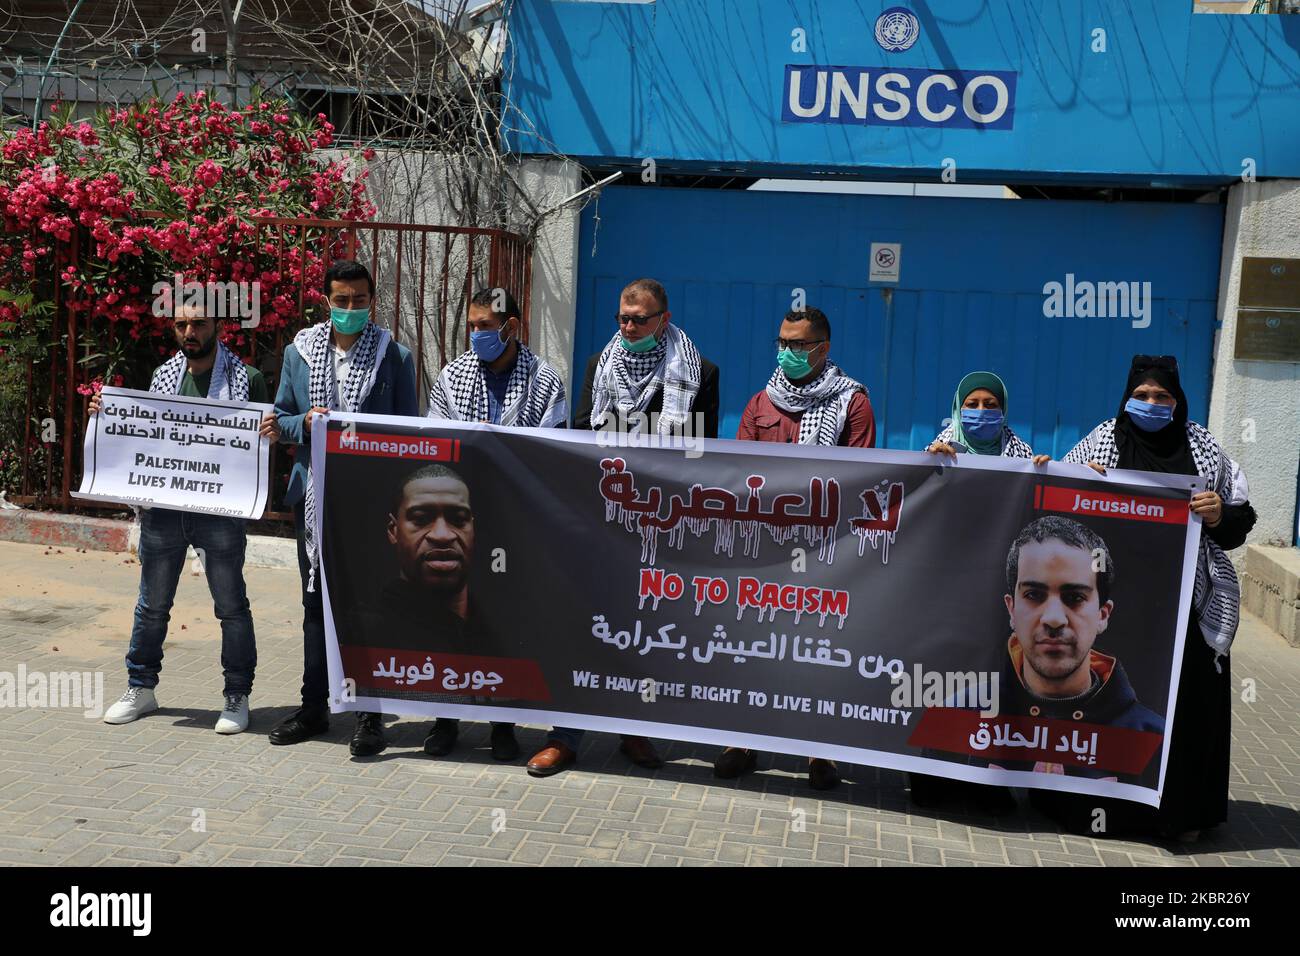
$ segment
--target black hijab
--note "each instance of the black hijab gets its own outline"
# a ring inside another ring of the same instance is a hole
[[[1116,419],[1115,436],[1119,456],[1118,468],[1166,473],[1196,475],[1197,470],[1188,439],[1186,425],[1188,418],[1186,397],[1180,383],[1176,358],[1172,356],[1135,355],[1132,361],[1125,391]],[[1133,391],[1147,379],[1152,379],[1174,396],[1177,402],[1171,423],[1156,432],[1145,431],[1132,422],[1125,406]]]

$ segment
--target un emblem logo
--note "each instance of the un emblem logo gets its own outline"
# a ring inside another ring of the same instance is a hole
[[[901,52],[911,48],[919,37],[920,27],[917,17],[905,7],[893,7],[883,12],[876,21],[874,33],[878,44],[887,52]]]

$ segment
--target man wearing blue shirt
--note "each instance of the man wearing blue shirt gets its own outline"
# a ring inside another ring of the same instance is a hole
[[[331,320],[302,329],[286,349],[275,407],[283,442],[297,446],[286,501],[294,510],[302,588],[304,651],[302,707],[273,730],[269,742],[278,745],[298,743],[328,731],[328,683],[325,624],[319,577],[319,550],[316,540],[317,508],[310,476],[310,443],[313,418],[333,411],[410,416],[418,415],[415,366],[409,350],[393,341],[389,333],[370,322],[374,293],[373,279],[365,267],[351,260],[336,261],[325,274],[324,287]],[[381,752],[385,747],[380,714],[360,712],[350,747],[352,755],[367,756]]]

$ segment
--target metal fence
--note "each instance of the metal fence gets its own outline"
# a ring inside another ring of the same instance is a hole
[[[285,259],[296,249],[300,261],[309,247],[324,259],[352,258],[368,266],[377,285],[371,317],[414,353],[421,408],[434,375],[469,346],[466,318],[469,297],[480,287],[505,288],[515,297],[523,316],[523,341],[529,341],[532,244],[524,237],[498,229],[378,222],[257,217],[254,249],[264,250],[269,242],[276,251],[270,259],[259,255],[259,262],[284,272]],[[27,386],[19,488],[8,499],[18,504],[64,511],[78,509],[122,510],[123,506],[74,499],[70,492],[79,485],[87,399],[77,391],[90,378],[77,356],[86,314],[69,307],[69,290],[57,282],[54,291],[53,345],[49,347],[49,388],[37,393],[37,359],[27,360]],[[316,315],[304,286],[297,289],[298,321],[269,340],[252,336],[241,357],[262,371],[274,396],[285,346],[300,327],[325,318],[323,309]],[[264,522],[291,520],[283,505],[284,482],[293,452],[287,445],[272,449],[272,473],[276,478]],[[76,233],[65,244],[53,240],[56,275],[70,264],[80,263],[92,245]],[[56,437],[48,441],[42,423],[57,422]],[[126,387],[147,387],[147,383],[127,382]]]

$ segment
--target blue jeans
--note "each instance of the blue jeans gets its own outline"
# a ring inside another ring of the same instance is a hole
[[[246,525],[242,519],[155,508],[140,511],[140,547],[141,579],[130,644],[126,659],[130,687],[154,688],[158,684],[171,609],[181,574],[185,569],[188,545],[201,550],[204,572],[222,632],[221,658],[225,694],[250,694],[256,665],[255,634],[243,576],[246,542]]]

